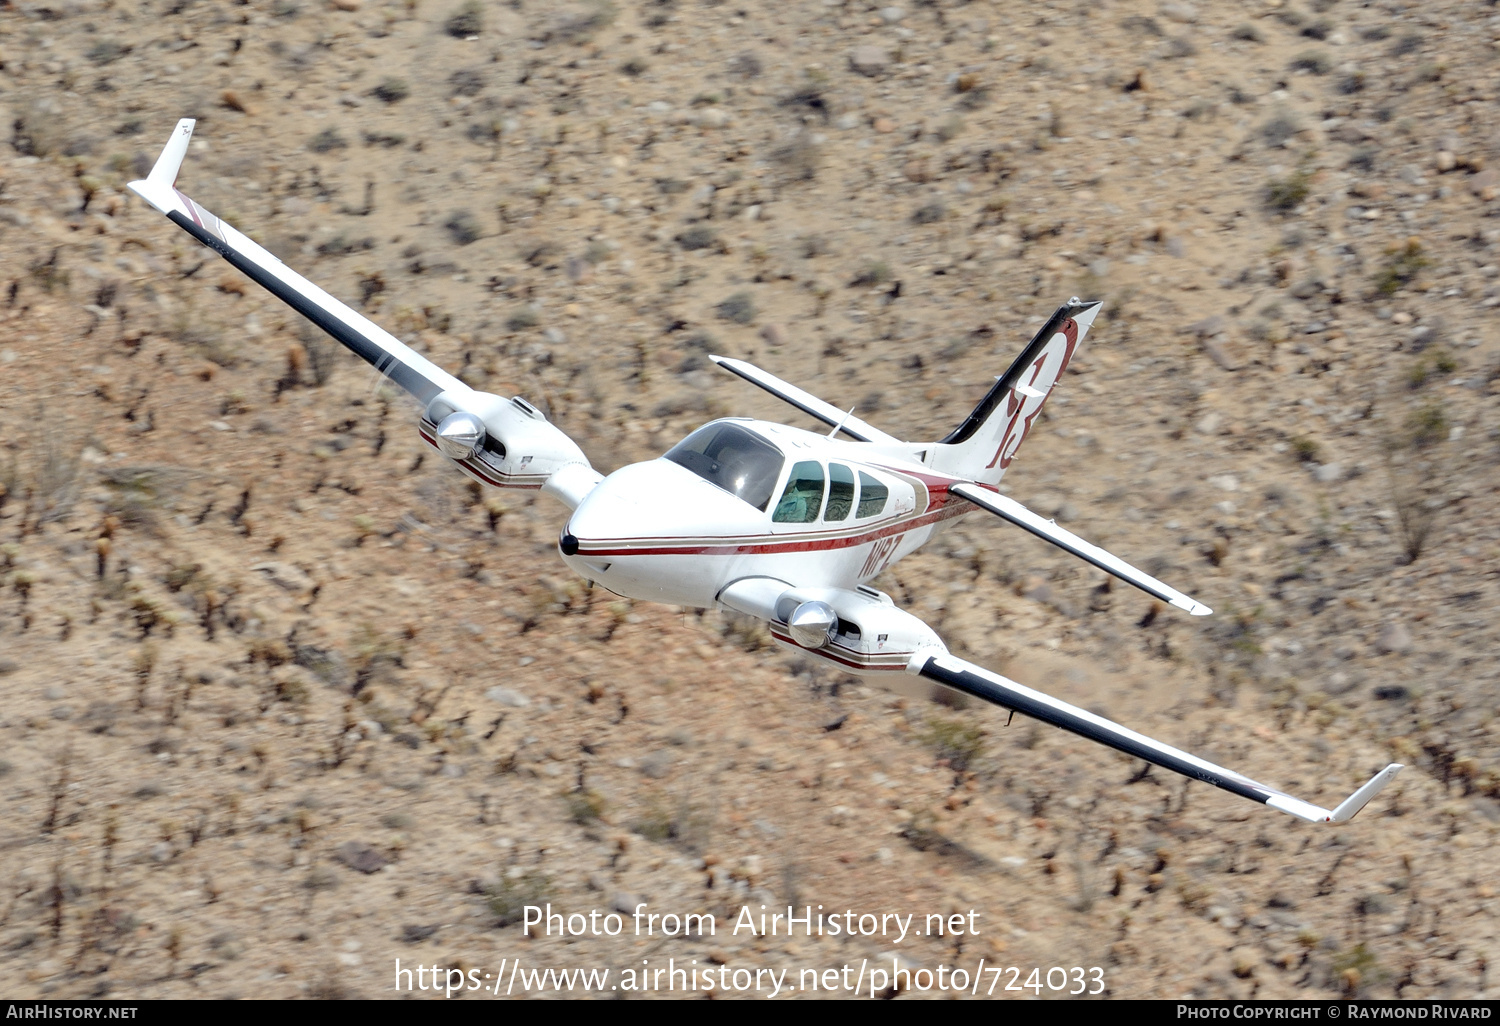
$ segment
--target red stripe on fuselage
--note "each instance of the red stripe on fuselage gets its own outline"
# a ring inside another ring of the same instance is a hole
[[[977,507],[965,502],[961,504],[944,504],[914,518],[850,536],[826,538],[793,537],[786,540],[750,540],[735,542],[731,539],[672,542],[671,538],[644,538],[639,545],[620,544],[624,539],[592,541],[579,538],[579,554],[591,556],[672,555],[717,555],[760,554],[823,551],[860,546],[884,537],[904,534],[969,512]]]

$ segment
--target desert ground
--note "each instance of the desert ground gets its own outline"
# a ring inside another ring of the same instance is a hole
[[[1067,999],[1047,986],[1004,991],[1036,968],[1099,968],[1107,997],[1494,997],[1500,990],[1500,724],[1495,720],[1500,501],[1500,134],[1500,14],[1492,4],[1374,0],[782,3],[687,0],[9,0],[0,11],[0,554],[0,995],[21,998],[398,997],[395,963],[492,976],[506,967],[759,969],[1016,967],[993,996]],[[698,424],[731,413],[815,425],[706,360],[710,352],[748,359],[903,438],[939,438],[957,423],[1051,311],[1073,294],[1106,306],[1003,484],[1010,495],[1216,608],[1208,619],[1182,615],[980,512],[874,581],[969,659],[1323,805],[1338,801],[1389,760],[1408,768],[1351,824],[1315,827],[997,709],[901,699],[775,647],[764,628],[719,613],[630,602],[573,579],[555,556],[565,507],[533,492],[479,491],[419,439],[411,401],[124,189],[148,170],[179,116],[199,119],[179,187],[475,388],[528,397],[608,471],[659,455]],[[975,917],[960,936],[759,936],[734,925],[759,907]],[[716,917],[689,936],[522,936],[525,905]],[[911,984],[878,997],[955,996]],[[722,983],[696,996],[754,996]]]

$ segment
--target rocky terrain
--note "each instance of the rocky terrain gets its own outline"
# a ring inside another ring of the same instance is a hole
[[[1500,728],[1496,721],[1500,243],[1500,13],[1454,0],[972,3],[430,0],[13,0],[0,5],[0,105],[10,130],[0,181],[0,987],[7,997],[393,997],[393,965],[631,967],[650,959],[797,972],[854,963],[1101,967],[1110,997],[1471,997],[1496,994]],[[721,614],[630,603],[571,579],[554,555],[564,510],[550,499],[473,489],[422,445],[409,401],[127,192],[183,115],[199,118],[183,190],[473,385],[540,405],[607,471],[658,455],[699,423],[732,412],[803,423],[798,413],[712,367],[709,352],[747,358],[900,436],[939,437],[955,424],[1052,309],[1073,294],[1106,308],[1005,482],[1010,494],[1215,607],[1206,621],[1178,615],[1002,523],[969,517],[876,582],[971,659],[1317,802],[1334,803],[1391,759],[1410,767],[1352,824],[1318,829],[996,710],[915,704],[818,670]],[[977,937],[756,937],[731,932],[741,905],[980,915]],[[563,912],[635,908],[718,915],[713,937],[523,938],[519,908],[546,901]]]

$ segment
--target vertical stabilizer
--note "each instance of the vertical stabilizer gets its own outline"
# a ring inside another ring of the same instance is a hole
[[[964,421],[954,431],[934,447],[930,463],[936,470],[992,485],[999,482],[1101,307],[1099,302],[1083,302],[1075,297],[1057,310]]]

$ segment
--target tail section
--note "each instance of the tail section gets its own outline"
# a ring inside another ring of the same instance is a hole
[[[934,446],[930,464],[935,469],[986,484],[997,485],[1102,306],[1099,302],[1083,302],[1075,297],[1058,309],[969,415],[953,432]]]

